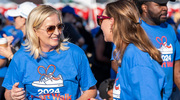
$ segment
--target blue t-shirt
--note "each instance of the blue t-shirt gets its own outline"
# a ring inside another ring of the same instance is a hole
[[[20,30],[18,30],[14,27],[16,26],[11,25],[7,25],[9,26],[6,26],[2,29],[5,33],[7,36],[13,36],[14,37],[14,41],[13,39],[12,44],[13,46],[20,41],[21,44],[23,41],[23,36],[24,36],[22,31]]]
[[[113,46],[111,56],[111,60],[114,60],[113,53],[116,47],[114,43]]]
[[[81,94],[80,90],[85,91],[96,84],[96,80],[93,75],[89,66],[89,63],[85,54],[84,51],[74,44],[68,43],[68,45],[69,49],[64,51],[60,50],[60,54],[55,51],[55,50],[50,52],[46,52],[46,57],[42,57],[42,56],[38,59],[34,59],[30,54],[29,52],[24,52],[25,48],[20,48],[20,50],[16,52],[8,68],[8,71],[6,75],[2,86],[8,89],[9,90],[11,90],[13,85],[17,82],[21,83],[20,84],[19,87],[23,87],[26,91],[26,97],[30,100],[37,100],[41,99],[52,100],[60,99],[65,100],[74,100],[78,98]]]
[[[161,66],[163,69],[167,77],[167,84],[165,88],[165,90],[163,96],[164,97],[163,100],[169,99],[171,95],[173,86],[173,67],[174,63],[173,62],[180,59],[180,45],[177,39],[177,37],[174,30],[171,25],[165,22],[158,26],[149,25],[142,20],[142,24],[141,25],[146,32],[149,38],[155,47],[162,53],[161,57],[163,60],[163,64]]]
[[[165,74],[161,67],[161,66],[157,61],[153,60],[147,52],[144,52],[139,49],[133,44],[129,44],[127,47],[122,60],[121,67],[118,67],[118,70],[115,82],[113,89],[113,100],[161,100],[161,91],[165,84],[166,78]]]
[[[111,73],[110,76],[111,79],[115,79],[116,78],[116,74],[114,70],[113,70],[111,66],[110,73]],[[114,49],[115,51],[116,46],[112,43],[113,49],[112,47],[111,60],[112,62],[114,60],[113,53]]]

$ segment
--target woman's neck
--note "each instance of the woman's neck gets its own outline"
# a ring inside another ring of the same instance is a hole
[[[23,31],[24,38],[26,35],[26,30],[25,32],[26,28],[25,30],[25,24],[21,29],[22,33]]]
[[[50,47],[52,48],[48,47],[45,47],[41,46],[41,50],[44,52],[49,52],[55,50],[55,47]]]

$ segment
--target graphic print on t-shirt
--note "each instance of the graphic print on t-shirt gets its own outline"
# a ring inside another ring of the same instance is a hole
[[[120,84],[117,83],[117,80],[120,78],[116,78],[113,88],[113,98],[121,99],[120,98],[120,92],[121,94]]]
[[[162,63],[161,67],[168,67],[166,68],[171,67],[173,67],[173,60],[171,56],[173,53],[173,47],[171,43],[169,44],[168,44],[166,36],[162,36],[160,39],[160,37],[156,37],[156,41],[160,44],[160,47],[157,49],[162,53],[161,58],[163,59],[163,63]]]
[[[156,41],[160,44],[160,48],[158,50],[163,54],[172,54],[173,53],[173,49],[172,44],[169,44],[168,46],[167,42],[167,38],[164,36],[163,35],[160,39],[160,37],[156,37]]]
[[[39,81],[34,81],[32,84],[33,86],[38,87],[45,88],[60,87],[64,86],[63,83],[63,79],[61,75],[59,74],[58,76],[54,77],[54,73],[56,69],[56,67],[55,66],[51,64],[51,65],[48,66],[47,69],[43,66],[39,66],[37,70],[38,70],[38,72],[41,76],[40,75]],[[51,66],[55,68],[54,69],[53,72],[47,73],[48,70]],[[41,68],[43,68],[45,71],[46,72],[42,74],[39,70]]]

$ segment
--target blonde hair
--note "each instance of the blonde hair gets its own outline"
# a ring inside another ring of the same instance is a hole
[[[113,42],[115,43],[116,47],[115,51],[114,51],[113,55],[120,65],[123,55],[127,46],[131,43],[132,43],[136,46],[142,51],[149,53],[150,56],[155,60],[160,63],[162,63],[161,54],[153,45],[149,39],[147,35],[143,29],[140,25],[139,18],[140,18],[138,10],[134,2],[126,0],[121,0],[107,4],[105,9],[107,16],[115,18],[114,19],[114,23],[112,28],[113,38]]]
[[[26,36],[27,40],[25,44],[24,44],[26,51],[30,51],[30,54],[34,56],[35,60],[36,59],[40,57],[40,55],[44,56],[44,55],[40,47],[39,39],[36,34],[35,31],[35,30],[39,29],[42,25],[42,24],[46,18],[54,14],[57,14],[59,18],[60,23],[62,23],[62,20],[61,13],[54,8],[48,5],[41,5],[33,9],[29,15],[27,20],[26,21]],[[64,46],[68,44],[66,43],[62,43],[68,40],[66,38],[65,40],[63,34],[61,34],[59,44],[56,49],[56,50],[59,54],[59,50],[66,50],[69,48]]]

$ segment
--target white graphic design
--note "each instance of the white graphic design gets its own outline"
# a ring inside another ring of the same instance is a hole
[[[173,52],[172,44],[169,45],[169,47],[165,41],[160,48],[158,50],[163,54],[172,54]]]
[[[38,87],[47,87],[45,88],[50,87],[62,87],[63,85],[63,80],[61,75],[59,75],[55,78],[52,73],[50,73],[47,75],[39,81],[34,81],[32,84],[33,86]]]
[[[33,86],[38,87],[48,88],[53,87],[60,87],[64,86],[63,83],[63,79],[61,75],[60,74],[56,77],[54,77],[54,73],[56,69],[56,67],[55,66],[51,64],[51,65],[48,66],[47,69],[43,66],[39,66],[37,70],[40,75],[41,75],[39,81],[34,81],[32,84]],[[55,68],[54,69],[52,73],[47,74],[48,70],[51,66]],[[45,73],[41,74],[43,73],[40,73],[40,68],[43,68],[45,71]],[[42,77],[43,75],[43,79]]]
[[[163,54],[172,54],[173,52],[173,48],[172,44],[169,44],[168,46],[167,42],[167,38],[164,36],[163,35],[160,39],[160,37],[156,37],[156,41],[160,44],[160,48],[158,50]]]
[[[119,83],[117,87],[115,83],[114,85],[113,90],[113,98],[117,98],[120,99],[120,95],[121,89],[120,90],[120,85]]]
[[[121,99],[120,98],[120,92],[121,94],[120,84],[116,85],[116,81],[120,78],[116,78],[115,83],[113,87],[113,98]],[[117,73],[118,73],[118,72],[117,71]]]

